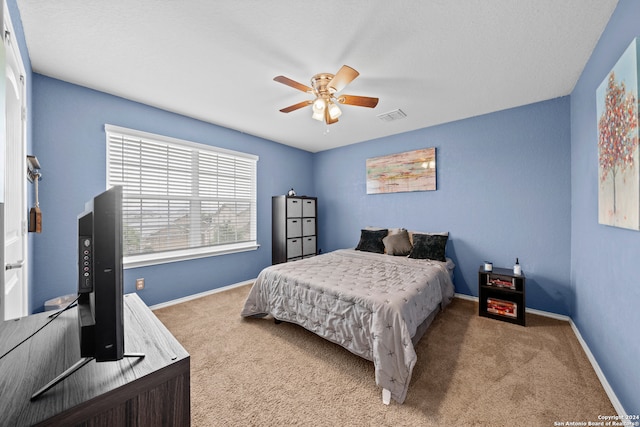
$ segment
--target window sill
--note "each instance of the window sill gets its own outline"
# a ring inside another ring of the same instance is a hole
[[[257,250],[261,246],[255,242],[241,243],[211,247],[150,254],[123,257],[123,269],[130,269],[168,263],[228,254]]]

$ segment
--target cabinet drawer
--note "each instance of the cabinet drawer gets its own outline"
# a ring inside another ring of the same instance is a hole
[[[302,236],[303,224],[301,218],[288,218],[287,221],[287,232],[286,237],[289,238],[298,237]]]
[[[302,216],[307,217],[316,217],[316,201],[313,199],[304,199],[303,201],[302,212]]]
[[[287,216],[288,218],[295,217],[301,217],[302,215],[302,199],[296,198],[287,198]]]
[[[304,256],[314,254],[316,253],[316,237],[314,236],[303,237],[303,244],[302,242],[303,248],[302,247],[303,254]]]
[[[315,235],[316,233],[316,222],[315,218],[303,218],[302,221],[302,230],[303,236],[308,236]]]
[[[302,256],[302,239],[300,238],[295,238],[291,239],[287,239],[287,258],[291,258],[298,257]]]

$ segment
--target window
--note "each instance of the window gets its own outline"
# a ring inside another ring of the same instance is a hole
[[[129,267],[256,249],[256,180],[257,156],[109,125],[105,125],[107,144],[107,186],[121,185],[123,189],[123,242],[124,264]]]

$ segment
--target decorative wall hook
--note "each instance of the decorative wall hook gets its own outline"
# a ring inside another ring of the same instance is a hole
[[[39,171],[41,167],[37,158],[37,157],[31,155],[27,155],[27,178],[30,182],[34,182],[35,178],[39,180],[42,175]]]
[[[29,218],[29,232],[42,233],[42,213],[39,205],[38,182],[41,179],[40,166],[39,162],[35,156],[27,155],[27,177],[30,182],[34,183],[35,193],[35,206],[30,209]]]

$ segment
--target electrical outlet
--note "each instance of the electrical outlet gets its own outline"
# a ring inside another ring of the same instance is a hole
[[[145,285],[145,283],[144,278],[138,278],[140,279],[136,279],[136,290],[138,290],[139,291],[144,289]]]

